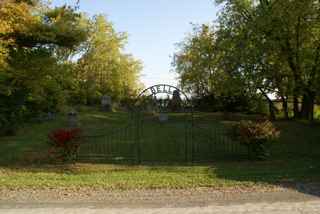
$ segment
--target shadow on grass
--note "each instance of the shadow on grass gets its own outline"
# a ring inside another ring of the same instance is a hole
[[[319,157],[299,157],[269,161],[257,162],[244,161],[216,163],[211,169],[211,176],[213,177],[235,182],[250,182],[258,184],[266,184],[295,190],[302,193],[320,197],[320,158]]]
[[[42,173],[51,174],[51,173],[63,176],[91,176],[99,178],[100,175],[106,176],[117,177],[126,183],[126,179],[135,179],[140,183],[139,179],[146,179],[147,183],[151,183],[150,186],[154,185],[156,186],[166,182],[178,179],[178,185],[171,188],[190,188],[189,182],[195,182],[190,187],[205,187],[222,189],[225,183],[228,187],[232,188],[251,187],[258,188],[262,186],[267,186],[280,187],[295,190],[304,194],[320,197],[320,157],[298,157],[256,162],[247,161],[244,157],[234,157],[233,159],[210,162],[188,164],[181,162],[172,163],[164,162],[145,162],[141,164],[131,162],[99,161],[101,162],[85,161],[72,164],[30,164],[2,165],[1,168],[10,171],[21,173],[27,172],[33,174]],[[187,179],[179,183],[179,179]],[[162,177],[167,180],[160,181]],[[158,181],[152,181],[155,177]],[[144,188],[143,185],[136,188]],[[119,181],[114,180],[115,183]]]
[[[143,162],[139,165],[137,160],[125,161],[114,161],[98,160],[84,161],[73,164],[50,164],[46,161],[45,142],[48,131],[65,123],[62,121],[53,124],[31,125],[17,137],[7,138],[1,138],[0,166],[4,171],[8,170],[8,173],[15,172],[19,177],[19,172],[28,179],[30,174],[39,174],[38,179],[56,179],[49,176],[41,177],[41,173],[78,176],[76,175],[84,175],[93,176],[93,180],[95,179],[94,174],[98,174],[95,178],[100,179],[100,174],[107,177],[112,173],[116,184],[119,175],[119,180],[136,179],[139,184],[139,179],[145,179],[150,183],[162,184],[174,180],[180,184],[172,188],[190,188],[189,183],[193,182],[195,187],[211,187],[215,188],[216,183],[228,183],[235,187],[241,183],[266,184],[294,189],[300,192],[320,197],[320,155],[309,156],[318,147],[304,146],[305,142],[310,142],[313,144],[319,144],[320,131],[319,133],[319,125],[311,126],[301,123],[281,121],[276,124],[282,129],[281,141],[289,145],[291,154],[296,154],[303,150],[302,154],[289,156],[285,146],[280,144],[277,148],[277,153],[273,160],[262,162],[250,162],[246,160],[246,156],[230,156],[222,155],[220,159],[216,157],[214,162],[206,162],[189,164],[185,162]],[[127,115],[120,113],[111,113],[99,114],[95,111],[83,113],[79,121],[90,131],[98,132],[101,128],[105,133],[111,124],[117,123],[117,126],[121,126],[126,119]],[[210,114],[199,115],[199,121],[209,120],[203,124],[212,127],[215,115],[209,118]],[[160,129],[156,129],[156,138],[166,137],[170,130],[165,130],[159,133]],[[62,179],[70,179],[58,177],[57,180]],[[80,180],[84,178],[71,178]],[[141,174],[136,176],[140,170]],[[156,182],[151,179],[158,179]],[[155,153],[160,153],[156,149]],[[149,174],[154,174],[148,178]],[[36,129],[36,133],[32,132]],[[168,179],[163,181],[160,179]]]

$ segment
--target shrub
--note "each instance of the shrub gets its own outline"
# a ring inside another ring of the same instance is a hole
[[[27,111],[27,110],[24,105],[24,101],[22,93],[17,93],[20,95],[14,96],[8,96],[3,94],[2,95],[0,90],[0,92],[0,136],[10,136],[15,135],[17,130],[18,130],[18,125],[22,122]]]
[[[245,93],[240,93],[242,94],[222,94],[218,95],[212,94],[207,95],[197,98],[193,98],[194,103],[193,103],[196,110],[200,111],[217,112],[221,111],[226,112],[241,112],[256,113],[260,113],[262,112],[257,112],[257,107],[256,109],[257,102],[261,100],[259,99],[253,95]]]
[[[49,151],[50,155],[57,160],[64,162],[71,161],[75,159],[80,145],[81,135],[81,130],[77,128],[75,129],[60,129],[52,131],[48,136],[48,142],[51,147]]]
[[[270,145],[278,138],[280,133],[274,126],[270,121],[266,120],[264,121],[260,121],[256,122],[250,121],[242,121],[237,125],[235,127],[234,135],[238,141],[239,140],[241,144],[247,146],[248,150],[248,155],[250,159],[260,160],[264,160],[270,155],[269,150]]]

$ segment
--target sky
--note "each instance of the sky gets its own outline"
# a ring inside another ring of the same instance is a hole
[[[184,39],[188,33],[190,33],[192,29],[191,23],[198,24],[209,23],[213,22],[216,18],[217,9],[212,0],[80,0],[80,10],[90,15],[101,14],[106,15],[107,19],[113,23],[117,32],[127,32],[129,36],[128,44],[125,51],[132,54],[137,58],[141,60],[143,64],[143,69],[141,79],[146,87],[161,83],[170,84],[176,86],[178,82],[172,68],[171,64],[173,55],[176,50],[176,44]],[[74,5],[77,0],[52,0],[54,6],[60,6],[64,4]]]

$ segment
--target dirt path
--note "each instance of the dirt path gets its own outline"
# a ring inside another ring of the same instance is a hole
[[[204,188],[188,190],[141,190],[119,191],[110,191],[98,189],[94,190],[90,189],[73,189],[21,190],[16,190],[0,189],[0,213],[13,214],[46,214],[57,213],[65,214],[69,213],[94,214],[106,213],[114,214],[118,213],[125,214],[138,214],[142,213],[151,214],[165,213],[190,214],[240,213],[275,214],[293,214],[298,213],[309,214],[320,214],[320,193],[318,185],[311,185],[298,187],[294,189],[281,188],[271,189],[234,189],[215,190],[208,188]]]
[[[309,201],[305,202],[288,202],[266,203],[254,203],[223,205],[196,206],[188,207],[173,207],[151,208],[113,208],[99,207],[92,205],[86,207],[80,206],[71,207],[67,205],[63,206],[57,205],[44,206],[39,208],[31,208],[25,207],[0,209],[0,213],[11,214],[57,214],[55,213],[64,214],[117,214],[180,214],[254,214],[319,214],[320,210],[320,201]]]

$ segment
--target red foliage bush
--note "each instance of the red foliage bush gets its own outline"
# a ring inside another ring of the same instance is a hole
[[[63,129],[59,129],[51,132],[48,137],[49,137],[50,141],[57,147],[63,147],[70,142],[76,140],[80,137],[81,130],[79,129],[69,129],[71,130]]]
[[[50,154],[55,156],[54,157],[57,159],[65,162],[66,161],[71,160],[75,158],[79,147],[80,145],[81,133],[82,133],[81,129],[76,128],[74,129],[58,129],[53,131],[48,135],[49,143],[51,147],[50,150]]]

